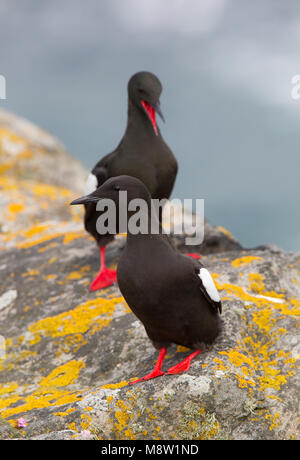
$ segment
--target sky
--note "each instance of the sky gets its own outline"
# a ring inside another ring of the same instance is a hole
[[[30,0],[0,0],[0,75],[5,75],[8,99],[0,101],[1,106],[29,119],[52,133],[62,141],[70,153],[89,168],[117,146],[125,130],[127,111],[127,82],[131,75],[140,70],[150,70],[160,78],[163,86],[161,105],[166,120],[165,124],[159,123],[163,135],[179,161],[179,170],[172,198],[205,198],[205,217],[212,223],[228,228],[246,248],[272,242],[288,251],[300,250],[299,173],[300,167],[299,144],[300,101],[291,97],[293,75],[300,74],[299,48],[300,44],[300,3],[296,0],[166,0],[53,0],[47,3]]]

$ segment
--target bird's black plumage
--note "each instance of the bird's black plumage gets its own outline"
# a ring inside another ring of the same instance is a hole
[[[162,116],[159,104],[159,100],[162,89],[159,79],[152,72],[138,72],[131,77],[128,83],[128,119],[125,133],[119,144],[115,150],[102,158],[93,168],[89,180],[96,178],[95,188],[103,184],[108,178],[121,175],[129,175],[138,178],[145,184],[153,198],[162,199],[170,197],[177,174],[177,161],[170,149],[163,139],[158,127],[151,122],[149,115],[143,104],[146,103],[149,109],[158,113]],[[95,203],[90,203],[85,206],[85,214],[84,221],[86,230],[94,237],[99,246],[104,246],[113,239],[113,235],[106,234],[102,235],[96,231],[96,222],[99,216]],[[88,187],[87,192],[93,191]]]
[[[120,290],[131,309],[143,324],[147,334],[155,347],[160,350],[173,343],[197,349],[212,343],[220,332],[220,326],[219,313],[221,313],[221,302],[213,281],[208,272],[199,262],[180,253],[169,243],[168,237],[165,233],[153,234],[132,234],[128,226],[126,246],[120,257],[117,270],[117,277]],[[128,175],[108,179],[103,185],[90,195],[77,200],[72,204],[82,204],[94,199],[109,198],[113,200],[118,208],[119,202],[119,191],[127,191],[127,201],[137,198],[143,199],[147,204],[148,221],[150,230],[150,204],[151,198],[149,192],[141,181]],[[128,212],[128,220],[132,216]],[[157,219],[156,215],[151,217]]]

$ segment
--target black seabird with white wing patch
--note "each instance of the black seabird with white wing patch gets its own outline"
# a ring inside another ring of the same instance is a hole
[[[162,90],[162,86],[158,78],[152,72],[138,72],[131,77],[128,83],[128,119],[125,133],[119,144],[115,150],[102,158],[93,168],[87,180],[85,195],[91,193],[104,183],[108,178],[126,174],[140,179],[147,187],[152,197],[160,200],[169,198],[171,194],[177,173],[177,160],[163,138],[156,122],[156,113],[163,119],[159,101]],[[115,238],[110,234],[99,234],[95,226],[100,213],[96,209],[95,203],[88,203],[85,207],[84,225],[86,229],[95,239],[100,250],[101,270],[89,289],[93,291],[108,286],[116,281],[116,272],[105,267],[105,246]]]
[[[168,346],[173,342],[196,350],[184,360],[168,370],[168,374],[179,373],[188,369],[192,358],[201,352],[206,346],[212,344],[220,332],[220,326],[221,300],[212,278],[207,269],[198,261],[180,253],[170,243],[168,236],[164,233],[154,234],[133,234],[128,227],[125,248],[121,255],[117,270],[117,277],[120,290],[130,308],[144,325],[147,334],[153,344],[159,351],[159,358],[153,372],[138,380],[146,380],[163,374],[161,367]],[[114,201],[118,212],[119,208],[119,191],[126,191],[128,202],[136,198],[143,199],[147,204],[148,220],[151,229],[151,219],[156,217],[151,214],[151,198],[149,192],[141,181],[135,178],[127,176],[120,176],[107,180],[103,185],[90,195],[75,200],[72,204],[86,204],[104,198],[108,198]],[[128,212],[128,220],[132,214]]]

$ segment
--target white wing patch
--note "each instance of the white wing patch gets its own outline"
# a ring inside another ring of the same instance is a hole
[[[87,179],[85,186],[84,194],[87,195],[88,195],[96,190],[98,186],[98,182],[97,178],[94,174],[90,173]]]
[[[199,276],[206,291],[210,298],[215,302],[220,302],[221,300],[219,294],[217,290],[214,282],[208,270],[204,268],[201,268],[198,276]]]

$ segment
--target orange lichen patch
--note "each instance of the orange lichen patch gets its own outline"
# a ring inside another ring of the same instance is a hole
[[[54,415],[57,416],[64,417],[75,411],[75,408],[70,408],[68,409],[64,412],[55,412]]]
[[[179,345],[178,344],[176,351],[177,352],[185,352],[190,351],[190,349],[186,347]]]
[[[78,378],[80,371],[86,365],[81,361],[71,360],[65,364],[57,367],[46,377],[41,380],[39,384],[42,387],[61,387],[67,386],[73,383]]]
[[[29,326],[29,330],[33,335],[32,344],[39,342],[41,338],[46,336],[61,337],[71,334],[85,333],[92,327],[91,334],[109,325],[111,321],[117,305],[124,301],[122,297],[111,299],[97,298],[86,302],[73,309],[55,316],[44,318]]]
[[[7,242],[12,240],[15,238],[22,238],[22,240],[15,245],[20,248],[27,247],[46,241],[57,236],[61,236],[61,233],[57,233],[46,234],[38,239],[34,239],[35,237],[40,235],[46,232],[52,230],[50,224],[38,224],[31,227],[26,230],[22,230],[17,232],[12,232],[7,235],[3,236],[3,241]]]
[[[1,417],[5,418],[13,416],[19,413],[23,413],[34,409],[38,409],[47,407],[52,406],[58,406],[68,404],[82,399],[81,393],[79,397],[73,390],[73,392],[55,389],[46,388],[44,389],[38,389],[33,393],[27,396],[18,396],[5,400],[2,405],[0,400],[0,409],[2,409],[0,413]],[[19,405],[15,407],[11,407],[14,403],[22,401],[25,403]]]
[[[2,385],[1,383],[0,388],[0,395],[8,394],[14,392],[18,389],[18,383],[16,382],[10,382],[12,383]]]
[[[217,277],[215,274],[211,275],[213,276],[217,289],[221,291],[226,290],[228,294],[230,294],[237,297],[243,301],[246,302],[251,302],[259,306],[268,305],[271,303],[273,303],[271,298],[269,298],[266,296],[259,296],[252,294],[247,293],[247,292],[244,288],[240,286],[227,283],[222,284],[218,282]],[[262,294],[265,294],[264,290]],[[261,288],[260,291],[261,293]]]
[[[121,381],[121,382],[109,384],[102,385],[101,388],[102,389],[114,389],[121,388],[128,385],[128,381]]]
[[[9,177],[3,176],[5,175],[0,175],[0,186],[3,190],[8,191],[17,191],[19,190],[18,185],[16,179]],[[1,170],[0,168],[0,172],[1,174]]]
[[[31,227],[27,230],[22,232],[22,236],[23,236],[26,238],[30,238],[38,234],[42,233],[49,228],[49,225],[47,224],[39,224]]]
[[[7,171],[12,168],[13,168],[13,167],[15,163],[13,162],[9,162],[7,161],[6,163],[2,164],[0,164],[0,175],[4,174]]]
[[[57,242],[53,242],[43,247],[38,249],[38,252],[41,253],[45,252],[50,249],[57,246],[58,244]],[[50,260],[49,263],[51,263]]]
[[[8,156],[15,157],[17,160],[22,155],[26,154],[26,156],[31,156],[32,152],[30,152],[29,148],[29,142],[24,138],[11,131],[5,127],[0,127],[0,153]],[[16,159],[14,162],[15,163]]]
[[[219,352],[219,354],[228,356],[229,360],[234,366],[238,367],[246,364],[251,367],[254,368],[255,366],[253,362],[248,356],[241,352],[233,349],[232,349],[228,351],[223,351]]]
[[[263,281],[264,279],[263,275],[262,275],[258,273],[250,273],[248,276],[249,284],[249,288],[250,290],[255,292],[260,293],[265,289],[265,286]]]
[[[265,416],[265,419],[270,422],[269,429],[271,431],[275,428],[279,426],[280,426],[280,416],[279,412],[274,413],[276,414],[272,414],[268,412],[267,412]]]
[[[71,195],[71,191],[67,189],[62,187],[54,186],[42,183],[35,183],[32,185],[32,189],[33,193],[39,197],[46,197],[47,199],[54,200],[61,199],[61,197],[69,198]]]
[[[67,275],[66,279],[68,280],[72,280],[81,279],[84,274],[85,273],[89,271],[90,271],[91,267],[89,265],[85,265],[87,266],[83,266],[79,271],[74,271]]]
[[[41,379],[36,389],[33,393],[24,396],[25,388],[19,388],[20,394],[17,393],[18,388],[15,383],[13,389],[7,386],[3,386],[5,393],[11,392],[15,392],[15,394],[6,398],[1,398],[0,403],[0,413],[3,418],[11,417],[17,414],[40,408],[51,406],[58,406],[74,402],[82,399],[82,390],[79,396],[76,392],[63,388],[73,384],[78,378],[81,369],[86,365],[81,361],[72,360],[52,370],[49,375]],[[11,407],[17,402],[19,404],[15,407]],[[19,403],[23,401],[23,405]]]
[[[231,233],[231,232],[226,229],[225,228],[221,226],[220,226],[215,227],[219,230],[229,238],[233,240],[235,240],[235,239]]]
[[[56,279],[57,275],[55,274],[51,274],[43,276],[43,280],[52,280]]]
[[[92,422],[92,418],[88,415],[84,413],[84,414],[81,415],[81,428],[84,430],[88,429],[90,426]]]
[[[34,246],[61,236],[61,233],[59,232],[45,236],[38,239],[32,240],[34,241],[29,241],[17,243],[17,247],[20,249],[25,249]]]
[[[270,388],[274,390],[279,390],[282,385],[286,383],[289,376],[293,375],[293,371],[289,370],[284,374],[277,368],[279,356],[274,352],[270,352],[271,342],[263,345],[259,342],[254,342],[252,338],[248,337],[243,340],[242,347],[219,353],[227,356],[230,362],[234,367],[218,362],[218,369],[232,373],[239,383],[239,387],[250,389],[257,385],[260,391]],[[285,361],[287,365],[294,365],[294,358],[289,358]]]
[[[233,267],[238,268],[242,266],[248,265],[254,261],[261,261],[265,260],[261,257],[255,256],[246,256],[244,257],[235,259],[232,263],[231,263]]]
[[[18,213],[22,211],[23,211],[24,207],[25,206],[21,203],[10,203],[7,208],[9,213]]]
[[[117,419],[117,423],[114,424],[114,428],[116,432],[118,437],[121,437],[121,432],[122,434],[122,438],[124,435],[125,439],[130,439],[134,440],[135,438],[130,428],[128,428],[128,423],[133,417],[133,413],[130,406],[129,406],[121,400],[117,400],[117,408],[118,408],[115,412],[115,418]]]
[[[293,307],[288,310],[288,314],[299,315],[300,315],[300,300],[298,299],[290,299],[290,303]],[[285,308],[283,311],[283,313],[287,314]],[[281,307],[283,308],[285,307]]]
[[[27,270],[26,272],[22,274],[22,277],[33,276],[39,275],[40,274],[39,270],[35,269],[30,269],[32,270]]]
[[[250,294],[243,287],[227,283],[221,284],[218,280],[218,275],[214,273],[215,286],[220,290],[224,290],[230,295],[243,301],[246,309],[250,312],[252,319],[248,322],[241,342],[237,343],[236,347],[219,353],[228,359],[214,359],[217,365],[216,370],[222,370],[227,375],[233,375],[241,388],[248,388],[250,395],[253,387],[257,387],[260,392],[269,389],[276,391],[280,390],[283,386],[294,373],[296,358],[292,357],[289,351],[277,350],[273,348],[280,335],[286,334],[286,329],[277,326],[277,321],[281,319],[283,315],[299,315],[300,300],[296,299],[285,299],[283,293],[265,291],[264,280],[262,275],[255,273],[249,275],[249,289],[256,294]]]
[[[66,278],[68,280],[73,280],[80,279],[82,278],[82,274],[81,273],[77,271],[74,271],[70,273]]]
[[[57,350],[56,353],[56,357],[58,357],[63,353],[76,353],[80,347],[88,343],[87,339],[85,340],[83,335],[81,334],[70,334],[64,338],[63,342],[62,342],[58,340],[54,341],[54,344]]]
[[[76,426],[75,422],[73,422],[68,425],[69,430],[74,431],[78,431],[76,430]]]
[[[64,235],[64,238],[63,243],[66,244],[70,243],[71,242],[76,239],[81,238],[86,236],[86,232],[82,231],[78,231],[76,232],[69,232]]]
[[[58,257],[53,257],[48,260],[48,264],[51,264],[57,261],[58,259]]]

